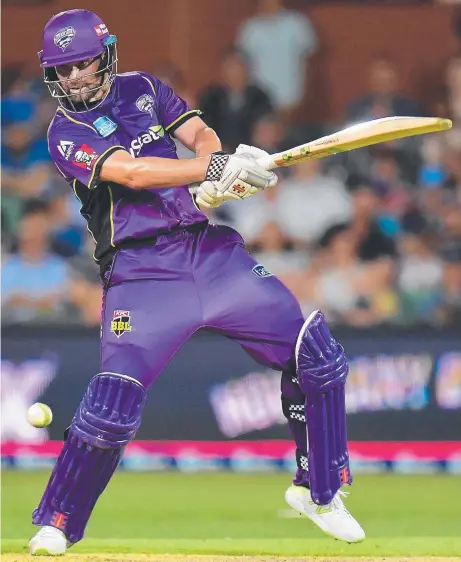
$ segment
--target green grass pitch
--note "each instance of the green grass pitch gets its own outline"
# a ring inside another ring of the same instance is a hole
[[[326,537],[306,519],[291,512],[284,502],[284,491],[290,481],[290,474],[233,474],[229,473],[191,474],[169,473],[127,473],[120,471],[114,478],[95,509],[84,540],[71,549],[66,560],[181,560],[176,557],[162,557],[165,553],[191,555],[183,560],[228,560],[217,555],[261,556],[250,560],[283,560],[297,556],[305,560],[316,556],[341,559],[367,556],[369,560],[382,560],[386,557],[427,559],[432,556],[455,558],[461,555],[461,481],[459,476],[439,475],[357,475],[346,505],[367,531],[367,539],[359,545],[348,545]],[[29,560],[26,544],[35,529],[30,523],[31,511],[36,506],[49,474],[5,471],[2,475],[2,549],[5,562]]]

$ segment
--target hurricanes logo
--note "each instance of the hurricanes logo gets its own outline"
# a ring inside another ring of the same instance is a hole
[[[54,37],[54,44],[59,47],[63,52],[73,40],[75,38],[76,32],[72,25],[62,29],[57,32]]]
[[[130,148],[130,152],[134,158],[139,155],[144,145],[149,144],[164,137],[165,131],[161,125],[155,125],[150,127],[148,131],[142,133],[135,139],[131,143]]]
[[[113,315],[113,319],[111,322],[111,326],[110,331],[115,334],[117,338],[120,338],[123,333],[127,332],[131,332],[132,329],[130,315],[130,311],[118,310],[114,310]]]
[[[138,98],[136,102],[136,106],[140,111],[145,112],[152,116],[153,115],[154,105],[154,100],[152,96],[148,94],[144,94]]]

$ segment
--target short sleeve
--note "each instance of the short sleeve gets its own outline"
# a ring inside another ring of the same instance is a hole
[[[157,111],[160,119],[166,131],[172,136],[175,130],[192,117],[202,115],[201,111],[197,109],[191,109],[183,99],[175,93],[173,89],[156,78],[154,84],[157,96]]]
[[[295,36],[296,36],[300,51],[308,54],[316,49],[318,43],[317,36],[316,32],[311,22],[305,17],[301,17],[297,16],[294,20],[296,31]]]
[[[95,188],[99,182],[99,175],[103,164],[111,154],[118,150],[126,150],[123,146],[113,144],[101,137],[93,127],[82,122],[60,122],[56,126],[54,121],[48,132],[48,148],[51,156],[57,168],[64,177],[78,180],[90,189]]]
[[[254,27],[252,24],[254,20],[250,20],[243,23],[239,29],[237,38],[236,43],[241,50],[248,56],[251,56],[253,52],[253,42],[254,32],[252,28]]]

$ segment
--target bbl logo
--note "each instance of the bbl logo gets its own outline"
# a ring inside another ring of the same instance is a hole
[[[264,278],[272,276],[274,275],[269,271],[261,264],[256,264],[252,269],[252,270],[258,277],[263,278]]]
[[[148,113],[152,116],[153,114],[154,104],[154,100],[152,96],[148,94],[144,94],[138,98],[136,102],[136,106],[140,111]]]
[[[132,327],[130,323],[130,311],[114,310],[113,315],[113,319],[111,322],[111,327],[110,331],[115,334],[119,338],[124,332],[131,332]]]
[[[54,44],[59,47],[63,52],[73,40],[75,38],[76,32],[72,26],[69,26],[60,30],[55,34],[54,39]]]

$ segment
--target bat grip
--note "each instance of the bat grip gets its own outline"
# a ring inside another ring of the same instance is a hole
[[[268,155],[266,156],[262,156],[256,160],[257,164],[266,170],[271,170],[278,167],[276,163],[274,161],[274,157],[277,155]]]

